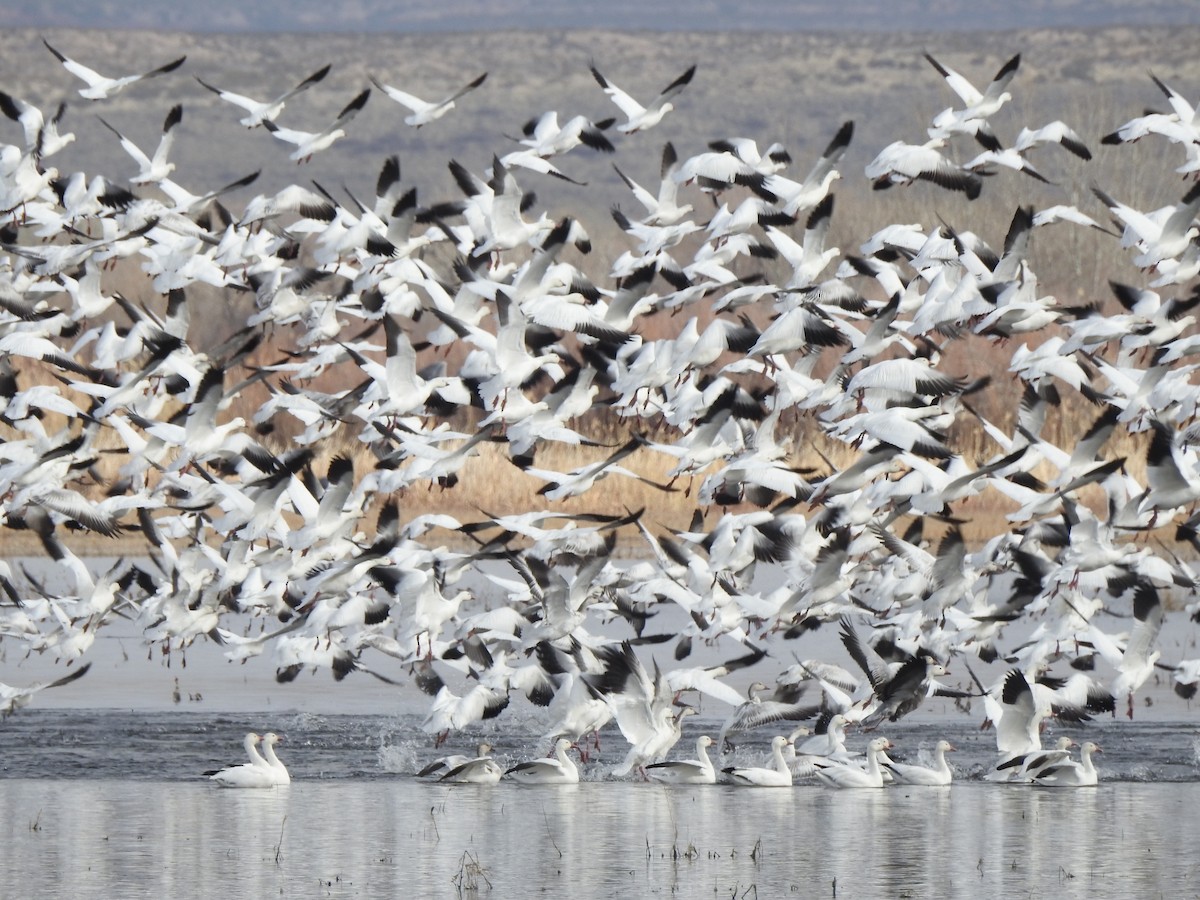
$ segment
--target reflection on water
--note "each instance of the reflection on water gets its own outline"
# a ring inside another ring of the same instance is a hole
[[[840,792],[814,787],[779,790],[672,788],[638,784],[586,783],[570,787],[436,786],[404,778],[390,782],[314,781],[266,791],[238,791],[168,782],[62,781],[0,780],[0,803],[8,813],[0,829],[0,865],[22,896],[454,896],[466,862],[479,861],[478,886],[498,897],[548,895],[576,898],[670,894],[677,896],[921,897],[1004,896],[1062,897],[1193,896],[1200,890],[1193,842],[1200,825],[1200,785],[1119,783],[1086,790],[1056,791],[974,784],[928,789]]]

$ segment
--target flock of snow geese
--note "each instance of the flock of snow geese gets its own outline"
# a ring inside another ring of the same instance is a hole
[[[441,762],[443,781],[574,782],[599,730],[615,721],[629,749],[613,773],[691,784],[720,778],[707,753],[715,745],[732,784],[786,785],[805,773],[838,788],[949,781],[943,741],[930,768],[891,761],[886,737],[870,737],[865,758],[846,752],[846,728],[872,732],[938,693],[980,701],[996,731],[999,760],[989,778],[1053,785],[1095,784],[1094,743],[1042,750],[1041,723],[1133,710],[1135,693],[1160,670],[1189,698],[1200,680],[1200,659],[1163,660],[1157,641],[1170,605],[1197,616],[1195,565],[1170,546],[1200,547],[1195,370],[1200,184],[1161,209],[1137,210],[1096,186],[1094,216],[1073,206],[1015,209],[1001,248],[948,223],[889,225],[847,254],[825,245],[853,122],[846,122],[803,176],[783,145],[725,136],[689,157],[667,142],[650,167],[631,154],[633,135],[660,125],[697,72],[693,65],[644,104],[592,66],[594,79],[621,115],[601,120],[545,112],[482,172],[448,161],[461,196],[421,204],[394,156],[383,161],[374,199],[298,185],[248,198],[257,174],[193,194],[170,159],[186,98],[169,110],[152,154],[102,120],[139,168],[132,178],[56,170],[53,156],[73,141],[66,106],[0,92],[17,143],[0,146],[0,522],[36,534],[69,587],[60,591],[0,560],[2,641],[74,667],[64,679],[0,693],[5,714],[87,669],[81,661],[107,622],[132,619],[164,656],[210,640],[233,662],[268,656],[282,682],[314,668],[416,684],[434,698],[422,728],[440,739],[498,715],[522,696],[543,709],[552,755],[502,771],[487,753]],[[1046,179],[1030,158],[1064,151],[1089,160],[1088,142],[1061,120],[1023,130],[1008,144],[993,120],[1018,82],[1020,56],[1009,59],[983,91],[930,55],[927,60],[956,97],[917,143],[891,143],[865,169],[877,190],[920,181],[974,199],[998,178]],[[319,132],[283,127],[331,69],[326,65],[263,101],[188,75],[183,57],[134,75],[107,77],[45,44],[93,107],[151,77],[211,92],[298,163],[332,149],[369,103],[365,87]],[[1063,304],[1040,288],[1028,251],[1042,227],[1106,230],[1148,283],[1112,285],[1118,311]],[[612,210],[624,251],[610,262],[584,261],[591,242],[578,220],[550,217],[518,180],[557,176],[570,152],[619,152],[618,175],[639,211]],[[543,507],[461,521],[436,510],[468,461],[487,447],[542,484]],[[1166,139],[1186,154],[1178,174],[1200,176],[1200,115],[1177,91],[1153,77],[1169,108],[1116,124],[1101,144]],[[553,500],[602,498],[604,477],[634,477],[696,506],[689,531],[661,528],[640,510],[563,513]],[[108,536],[140,530],[151,551],[96,574],[61,539],[68,528]],[[408,111],[396,127],[431,128],[486,87],[486,72],[432,102],[372,79],[374,87]],[[701,736],[694,760],[666,761],[697,693],[732,708],[716,740]],[[213,776],[223,786],[271,786],[287,780],[269,735],[247,735],[249,763]],[[835,628],[861,675],[821,658],[784,663],[773,650],[820,627]],[[1005,527],[974,549],[963,538],[963,503],[987,491],[1012,500]],[[948,371],[946,349],[959,341],[1011,347],[1009,371]],[[1051,442],[1045,426],[1081,397],[1093,406],[1095,422],[1068,448]],[[192,319],[233,315],[237,298],[254,297],[253,310],[221,344],[196,346]],[[764,769],[727,756],[746,732],[785,721]],[[1008,421],[985,421],[975,400],[1018,378],[1021,402]],[[808,467],[805,436],[817,431],[844,445],[847,462]],[[986,431],[996,453],[973,461],[954,449],[951,428]],[[601,457],[565,473],[537,465],[555,443]],[[628,438],[604,446],[580,422],[598,412]],[[670,459],[669,483],[628,468],[634,454]],[[141,272],[147,299],[133,300],[112,286],[117,273]],[[191,300],[200,284],[226,292],[228,312]],[[955,657],[973,680],[966,691],[940,682]],[[688,665],[694,644],[716,649],[723,665]],[[970,667],[999,661],[1005,674],[989,686]],[[625,562],[612,555],[618,531],[640,548]],[[729,677],[751,667],[761,676],[744,695]],[[262,390],[247,420],[225,410]],[[649,321],[678,324],[667,338],[644,335]],[[297,435],[283,448],[269,436],[286,427]],[[755,575],[770,563],[776,584]]]

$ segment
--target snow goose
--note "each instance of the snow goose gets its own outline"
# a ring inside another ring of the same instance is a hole
[[[884,148],[865,168],[865,175],[874,182],[875,190],[885,189],[895,185],[906,185],[918,180],[928,181],[947,189],[965,193],[969,199],[978,198],[982,188],[982,180],[978,174],[965,169],[946,158],[939,150],[947,144],[945,138],[932,138],[923,144],[915,145],[897,141]]]
[[[1031,783],[1038,785],[1052,787],[1072,787],[1095,786],[1098,782],[1098,775],[1092,759],[1093,754],[1103,752],[1095,742],[1087,741],[1080,747],[1081,757],[1079,763],[1068,759],[1046,766],[1031,776]]]
[[[29,705],[34,695],[45,689],[61,686],[77,680],[86,674],[91,664],[87,663],[59,678],[51,681],[20,687],[0,683],[0,720],[16,711]]]
[[[275,745],[282,742],[282,738],[274,732],[268,732],[262,736],[263,755],[267,764],[271,767],[274,773],[277,785],[291,784],[291,777],[285,765],[277,756],[274,749]]]
[[[1153,673],[1162,651],[1154,649],[1163,623],[1164,614],[1157,589],[1149,581],[1139,580],[1134,590],[1133,611],[1136,624],[1122,648],[1107,634],[1094,625],[1090,629],[1088,638],[1097,651],[1117,672],[1111,688],[1114,697],[1126,699],[1126,715],[1132,720],[1134,708],[1133,695]]]
[[[819,353],[821,348],[842,346],[847,343],[846,339],[834,325],[829,315],[813,304],[801,302],[778,315],[761,333],[746,353],[751,357],[764,356],[769,370],[777,365],[776,354],[799,353],[803,355]]]
[[[488,183],[491,195],[490,203],[483,212],[485,235],[470,253],[472,257],[484,256],[489,253],[497,254],[501,251],[515,249],[526,244],[531,244],[551,232],[555,224],[544,211],[536,220],[529,222],[522,217],[525,196],[515,178],[499,158],[494,156],[491,177]]]
[[[871,788],[882,788],[885,782],[879,759],[882,753],[893,746],[886,737],[876,737],[868,745],[865,769],[851,764],[835,762],[827,760],[817,760],[815,773],[822,784],[828,787],[842,789]]]
[[[618,175],[646,210],[647,214],[641,221],[644,225],[664,227],[676,224],[693,210],[691,204],[679,204],[677,200],[679,181],[675,176],[679,168],[679,161],[674,145],[669,142],[664,145],[661,159],[660,172],[661,181],[658,192],[654,194],[631,179],[614,164],[614,168]]]
[[[1006,675],[1002,686],[998,713],[989,713],[996,732],[997,751],[1009,758],[1019,755],[1038,751],[1041,747],[1041,724],[1044,716],[1035,703],[1032,690],[1023,672],[1019,669],[1012,669]],[[985,707],[996,702],[989,693],[985,698]]]
[[[990,771],[983,776],[984,781],[1006,783],[1027,783],[1048,767],[1056,765],[1068,760],[1070,748],[1076,746],[1075,741],[1069,737],[1063,736],[1056,741],[1054,748],[1047,750],[1037,749],[1027,753],[1013,754],[997,763]]]
[[[327,64],[304,79],[292,88],[270,101],[259,101],[247,96],[226,90],[222,90],[213,86],[196,76],[196,80],[205,88],[215,94],[221,99],[244,109],[248,114],[238,121],[248,128],[258,127],[267,121],[273,121],[279,116],[288,100],[323,80],[330,70],[331,65]]]
[[[481,742],[477,748],[475,756],[460,754],[453,754],[437,758],[426,765],[416,773],[417,777],[422,778],[441,777],[451,770],[460,766],[473,759],[489,757],[493,748],[488,742]]]
[[[371,92],[367,89],[361,92],[342,109],[335,120],[319,132],[306,132],[290,129],[281,128],[269,120],[263,120],[263,126],[279,140],[294,145],[296,149],[289,154],[289,158],[299,163],[308,162],[316,153],[326,149],[345,135],[345,128],[349,123],[367,103]]]
[[[26,152],[31,153],[40,159],[53,155],[75,140],[74,133],[60,131],[60,124],[66,109],[66,102],[60,103],[54,115],[47,121],[40,109],[0,90],[0,111],[23,127]]]
[[[105,99],[136,82],[168,73],[178,68],[186,59],[185,55],[167,64],[143,73],[113,78],[104,76],[59,52],[43,39],[43,44],[62,64],[66,70],[85,82],[87,86],[79,90],[80,95],[91,100]]]
[[[182,120],[182,105],[176,104],[168,113],[164,121],[160,140],[152,158],[147,156],[136,144],[125,136],[102,117],[98,117],[101,123],[116,135],[125,151],[139,166],[139,173],[128,180],[132,184],[158,183],[164,180],[175,168],[175,164],[167,161],[174,139],[174,129]]]
[[[1061,120],[1055,120],[1037,129],[1023,127],[1012,147],[1019,152],[1023,152],[1037,145],[1047,143],[1057,143],[1074,155],[1086,161],[1092,159],[1092,154],[1078,134]]]
[[[1169,425],[1154,418],[1151,422],[1153,431],[1146,455],[1146,491],[1138,499],[1138,513],[1152,512],[1150,527],[1154,527],[1158,514],[1165,511],[1172,517],[1178,509],[1200,500],[1200,480],[1184,472],[1194,471],[1194,464],[1189,460],[1186,466],[1181,465],[1182,450],[1177,447],[1174,429]]]
[[[1188,190],[1179,203],[1148,212],[1141,211],[1120,202],[1098,187],[1093,186],[1094,195],[1109,208],[1115,218],[1124,225],[1122,247],[1136,246],[1141,252],[1133,260],[1140,268],[1153,269],[1163,262],[1173,260],[1181,256],[1196,239],[1200,231],[1194,222],[1200,209],[1200,183]]]
[[[948,85],[964,103],[963,109],[948,108],[936,116],[928,132],[931,138],[945,138],[957,133],[971,133],[986,149],[997,151],[1001,148],[987,121],[1012,97],[1006,89],[1018,70],[1020,62],[1020,54],[1015,55],[1000,68],[984,92],[980,91],[959,73],[942,65],[928,54],[924,54],[926,59],[946,81]]]
[[[762,188],[766,176],[781,169],[790,159],[782,145],[775,144],[764,154],[760,154],[754,141],[746,138],[734,138],[709,143],[710,150],[688,158],[681,163],[673,177],[679,184],[695,184],[715,199],[717,194],[736,185],[745,186],[759,194],[761,198],[774,202],[776,197]]]
[[[986,150],[962,165],[963,169],[985,175],[993,174],[989,166],[996,165],[1022,172],[1045,184],[1054,184],[1049,179],[1036,169],[1026,158],[1023,152],[1013,148],[1004,148],[1000,150]]]
[[[644,442],[635,437],[604,459],[575,469],[567,473],[560,473],[531,466],[524,467],[525,473],[546,482],[537,492],[550,500],[554,500],[578,496],[590,490],[596,483],[610,474],[617,474],[634,479],[664,492],[675,492],[676,488],[655,481],[622,466],[619,462],[637,451]]]
[[[576,743],[586,735],[591,733],[595,747],[599,751],[599,731],[613,718],[613,708],[603,697],[597,697],[582,676],[586,674],[597,674],[599,664],[591,654],[585,650],[577,638],[571,637],[570,642],[572,648],[569,653],[559,649],[549,642],[539,642],[536,651],[539,661],[556,685],[554,696],[547,709],[550,725],[546,733],[549,738],[567,737]],[[581,748],[581,760],[587,762],[587,752]]]
[[[245,736],[243,745],[252,762],[224,768],[210,775],[210,779],[222,787],[235,788],[269,788],[278,785],[278,774],[257,751],[256,746],[262,738],[257,733],[251,732]]]
[[[1034,212],[1032,219],[1033,228],[1065,221],[1095,229],[1115,236],[1119,235],[1089,216],[1082,212],[1076,206],[1061,204],[1056,204]]]
[[[954,378],[938,370],[925,358],[901,357],[874,362],[859,370],[845,385],[845,395],[859,397],[867,406],[877,398],[896,402],[888,405],[912,404],[920,396],[939,398],[963,391],[966,385],[963,380]]]
[[[497,784],[503,775],[503,770],[495,760],[487,756],[469,760],[438,778],[440,782],[467,784]]]
[[[580,779],[578,768],[567,755],[567,751],[574,746],[567,738],[560,738],[555,742],[553,758],[540,758],[522,762],[504,772],[504,777],[523,784],[569,784],[578,783]]]
[[[605,671],[602,676],[590,675],[584,677],[595,693],[604,697],[612,708],[617,724],[630,746],[624,761],[613,769],[613,776],[620,778],[665,756],[681,737],[682,717],[696,713],[695,709],[685,706],[676,714],[673,709],[673,693],[666,678],[655,663],[655,673],[653,679],[636,655],[630,642],[625,640],[618,648],[610,648],[604,653]]]
[[[777,174],[771,174],[764,180],[763,189],[775,197],[783,212],[793,216],[817,207],[827,196],[834,181],[840,179],[842,174],[835,167],[845,154],[853,135],[854,121],[846,121],[840,128],[802,182],[797,182]]]
[[[781,720],[792,721],[810,718],[819,713],[819,707],[811,704],[802,704],[796,701],[800,691],[792,690],[793,696],[782,699],[762,699],[758,695],[768,689],[766,684],[755,680],[748,688],[746,701],[732,711],[723,724],[717,741],[719,752],[724,753],[731,745],[728,740],[729,736],[754,729]]]
[[[491,756],[492,747],[488,744],[484,743],[479,746],[479,756],[472,758],[466,758],[440,775],[438,781],[450,783],[481,784],[496,784],[503,775],[503,770],[500,766]]]
[[[825,248],[833,206],[833,196],[829,195],[812,209],[806,221],[802,241],[798,242],[775,226],[768,226],[765,234],[785,261],[791,266],[792,273],[783,290],[798,290],[810,287],[815,283],[824,269],[841,251],[836,247]]]
[[[1172,142],[1184,145],[1189,159],[1174,171],[1187,177],[1200,174],[1200,153],[1196,152],[1200,144],[1200,117],[1195,106],[1151,73],[1150,77],[1167,98],[1172,108],[1172,114],[1151,112],[1129,121],[1115,131],[1103,137],[1101,142],[1107,145],[1135,141],[1149,134],[1159,134]]]
[[[1191,659],[1182,661],[1174,666],[1172,679],[1174,692],[1183,699],[1189,701],[1196,695],[1198,686],[1200,686],[1200,659]]]
[[[696,747],[696,760],[679,760],[654,763],[646,766],[646,774],[651,780],[666,784],[712,784],[716,782],[715,770],[706,750],[713,744],[712,738],[706,735],[702,735],[697,738]]]
[[[440,118],[454,108],[456,100],[483,84],[487,77],[485,72],[444,98],[434,102],[424,100],[397,88],[383,84],[372,76],[371,81],[390,98],[410,110],[412,114],[404,118],[405,123],[413,127],[419,128]]]
[[[507,695],[483,684],[477,684],[461,696],[454,694],[450,687],[442,683],[438,689],[430,711],[422,722],[422,730],[435,736],[435,746],[440,746],[446,739],[451,731],[459,731],[477,722],[496,717],[508,706],[509,700]]]
[[[271,196],[257,195],[248,202],[238,223],[239,227],[252,225],[276,218],[287,213],[296,214],[303,218],[324,222],[332,221],[337,216],[337,207],[325,196],[295,184],[286,187]]]
[[[943,739],[937,742],[934,749],[934,763],[932,767],[913,764],[899,763],[889,759],[882,761],[885,769],[890,772],[897,783],[912,785],[935,786],[949,785],[954,775],[945,758],[945,753],[956,750],[951,743]]]
[[[869,730],[877,726],[886,718],[893,722],[919,707],[926,697],[936,694],[944,696],[969,696],[963,692],[951,690],[938,685],[934,679],[946,674],[946,669],[928,654],[907,654],[901,662],[887,664],[874,653],[877,663],[868,658],[867,652],[848,619],[843,618],[841,636],[845,648],[867,677],[874,689],[874,700],[866,707],[870,710],[861,720],[863,727]]]
[[[656,126],[673,107],[671,99],[689,84],[695,72],[695,65],[691,66],[681,75],[673,81],[655,98],[644,106],[605,78],[594,65],[590,68],[594,78],[626,117],[626,121],[616,126],[618,131],[629,134]]]
[[[603,132],[616,122],[611,118],[595,122],[582,115],[575,115],[560,126],[556,111],[551,110],[534,119],[529,120],[522,128],[523,138],[519,142],[539,156],[546,157],[561,155],[581,145],[601,152],[612,153],[615,149]]]
[[[789,762],[789,767],[795,776],[813,775],[816,763],[821,760],[845,761],[849,759],[845,742],[845,730],[849,722],[846,716],[840,713],[830,716],[824,715],[818,720],[814,734],[805,726],[798,726],[788,737],[793,742]]]
[[[725,768],[723,772],[734,785],[748,787],[790,787],[792,783],[792,776],[782,749],[788,744],[787,736],[777,735],[772,740],[771,748],[773,767],[741,767],[733,766]]]

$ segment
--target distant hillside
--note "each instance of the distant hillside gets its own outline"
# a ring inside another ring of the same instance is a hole
[[[1150,195],[1165,183],[1132,184],[1127,152],[1099,145],[1099,138],[1149,107],[1167,105],[1146,69],[1192,98],[1200,94],[1199,26],[1186,29],[1126,28],[973,34],[733,33],[499,32],[428,35],[194,35],[170,32],[139,35],[134,56],[128,34],[66,30],[0,30],[0,57],[6,62],[0,88],[46,110],[68,101],[64,123],[79,139],[52,160],[61,173],[80,171],[122,182],[138,170],[97,115],[146,149],[154,147],[168,109],[180,102],[184,113],[170,157],[177,165],[172,177],[189,190],[209,189],[261,169],[257,183],[226,199],[234,207],[255,195],[317,180],[328,190],[370,199],[384,158],[399,154],[404,184],[417,187],[422,205],[462,197],[446,168],[452,158],[478,174],[511,148],[524,123],[547,110],[599,119],[617,112],[588,72],[592,62],[617,84],[647,99],[695,62],[696,76],[659,127],[621,140],[613,157],[580,149],[558,161],[564,171],[586,187],[523,171],[518,180],[552,216],[577,215],[596,241],[625,242],[610,215],[611,206],[636,204],[611,165],[644,184],[657,179],[663,143],[671,140],[682,158],[703,152],[710,141],[737,136],[785,144],[794,158],[791,173],[801,178],[844,120],[855,121],[854,139],[842,164],[831,243],[870,233],[873,224],[945,220],[999,242],[996,222],[1007,223],[1017,202],[1076,203],[1098,217],[1106,214],[1088,186],[1097,183],[1124,201],[1149,209],[1178,197]],[[1038,160],[1050,186],[1009,171],[995,176],[1012,190],[990,189],[976,204],[920,188],[874,193],[862,169],[888,142],[923,142],[929,119],[957,99],[924,57],[928,51],[981,86],[1011,54],[1022,52],[1021,71],[1011,87],[1014,98],[995,119],[1002,140],[1062,116],[1097,153],[1091,164],[1048,149]],[[405,110],[377,90],[337,146],[301,166],[287,160],[288,149],[262,130],[239,126],[240,111],[207,91],[194,79],[263,98],[274,97],[326,62],[333,66],[325,80],[288,104],[279,124],[303,130],[318,130],[374,78],[435,99],[486,70],[489,79],[446,117],[420,130],[403,125]],[[181,69],[94,104],[77,96],[78,83],[41,44],[43,36],[64,53],[116,75],[188,55]],[[1108,295],[1104,269],[1074,266],[1061,272],[1039,264],[1039,272],[1066,302]],[[0,118],[0,142],[19,141],[19,126]],[[1144,142],[1136,152],[1163,153],[1163,143]]]
[[[1012,0],[1003,4],[962,2],[958,0],[801,0],[784,4],[773,0],[669,0],[647,4],[633,0],[611,0],[605,4],[582,0],[451,0],[435,4],[399,4],[385,0],[342,0],[334,7],[321,0],[298,0],[246,3],[235,0],[210,0],[204,4],[147,3],[130,0],[58,0],[52,3],[32,3],[3,0],[0,4],[0,22],[9,28],[134,28],[204,32],[370,32],[541,30],[584,28],[683,31],[958,31],[1024,28],[1091,28],[1118,25],[1200,25],[1200,13],[1194,0],[1142,0],[1136,4],[1121,0]]]

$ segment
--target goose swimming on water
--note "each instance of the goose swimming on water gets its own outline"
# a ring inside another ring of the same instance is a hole
[[[569,784],[578,783],[580,779],[578,768],[568,756],[566,752],[574,746],[569,739],[561,738],[555,742],[553,757],[535,759],[522,762],[504,772],[505,778],[524,784]]]
[[[872,740],[868,746],[865,769],[852,764],[817,760],[815,773],[820,781],[828,787],[843,789],[866,788],[882,788],[885,782],[879,759],[880,755],[894,745],[885,737],[877,737]]]
[[[696,759],[658,762],[646,766],[646,774],[651,780],[668,784],[712,784],[716,782],[716,775],[714,767],[706,751],[714,742],[710,736],[702,735],[696,741]]]
[[[741,767],[733,766],[725,768],[723,772],[734,785],[746,787],[790,787],[792,783],[792,774],[782,751],[789,741],[786,736],[778,735],[772,739],[772,767]]]
[[[244,748],[251,761],[243,764],[227,767],[212,774],[209,778],[222,787],[233,788],[266,788],[273,787],[280,783],[278,773],[258,752],[256,748],[262,737],[254,732],[246,733],[243,743]]]

